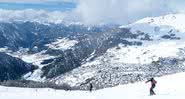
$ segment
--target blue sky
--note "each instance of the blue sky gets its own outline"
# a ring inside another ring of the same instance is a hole
[[[77,5],[73,2],[54,2],[38,3],[31,3],[23,2],[19,3],[5,2],[0,2],[0,8],[5,9],[15,10],[30,9],[40,9],[52,11],[58,10],[56,11],[66,11],[74,9],[76,6]]]

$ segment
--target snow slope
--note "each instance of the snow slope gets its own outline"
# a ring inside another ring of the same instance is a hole
[[[51,49],[58,50],[65,50],[69,49],[78,43],[78,41],[74,40],[70,40],[67,38],[59,38],[54,42],[53,42],[50,44],[48,44],[44,45]]]
[[[153,62],[151,61],[156,61],[161,57],[178,57],[179,49],[179,48],[183,48],[185,47],[184,42],[170,41],[162,41],[164,42],[160,42],[157,44],[152,44],[144,46],[138,47],[139,46],[134,46],[124,47],[124,45],[119,45],[120,49],[121,50],[117,50],[116,48],[109,49],[107,52],[108,54],[113,56],[112,60],[111,58],[111,63],[120,63],[137,64],[148,64]]]
[[[137,24],[146,23],[155,26],[153,25],[160,26],[168,26],[175,27],[173,28],[179,30],[179,32],[185,32],[185,27],[184,27],[185,25],[184,20],[185,22],[184,18],[185,14],[170,14],[165,16],[155,17],[145,18],[136,22],[135,24]]]
[[[176,99],[182,99],[185,97],[185,93],[184,88],[185,90],[184,82],[185,84],[185,78],[184,80],[185,73],[180,73],[178,74],[177,74],[166,76],[160,78],[156,78],[157,82],[158,82],[156,87],[155,90],[157,94],[156,96],[149,96],[148,90],[150,86],[150,84],[145,84],[144,82],[134,83],[136,84],[121,85],[116,87],[110,88],[108,88],[92,92],[93,93],[82,91],[62,91],[50,89],[38,89],[20,88],[16,88],[0,87],[0,98],[3,99],[22,99],[26,98],[27,99],[60,99]]]
[[[0,48],[0,52],[5,52],[7,49],[8,48]]]
[[[148,27],[152,26],[151,27],[153,26],[166,27],[166,29],[170,28],[171,27],[174,29],[179,30],[180,33],[185,32],[185,25],[184,21],[185,22],[184,18],[185,14],[171,14],[167,15],[158,17],[150,17],[144,18],[134,23],[130,24],[126,26],[120,26],[120,28],[129,27],[135,28],[135,30],[138,29],[144,31],[148,31],[150,34],[153,30],[151,32],[151,28]],[[165,30],[164,28],[163,30]]]
[[[112,56],[113,56],[111,60],[112,62],[117,63],[119,62],[131,64],[148,64],[152,62],[152,61],[156,61],[161,57],[179,57],[179,54],[180,50],[178,49],[184,49],[185,47],[184,42],[185,44],[185,19],[184,21],[185,14],[171,14],[169,15],[157,17],[150,17],[142,19],[132,24],[126,26],[122,26],[119,28],[130,28],[130,31],[135,34],[144,33],[145,33],[149,36],[151,40],[142,40],[143,36],[141,36],[138,38],[134,40],[138,41],[142,41],[142,46],[127,46],[120,44],[119,46],[120,50],[117,50],[117,47],[108,50],[107,53],[108,54]],[[133,41],[133,39],[128,39],[128,41]]]

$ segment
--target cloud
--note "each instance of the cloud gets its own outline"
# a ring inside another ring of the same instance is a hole
[[[175,0],[79,0],[78,4],[77,9],[76,9],[79,14],[80,15],[81,15],[83,22],[87,24],[95,24],[104,23],[113,24],[111,23],[120,24],[126,24],[130,22],[132,22],[144,17],[151,16],[157,16],[167,14],[173,11],[170,4],[172,3],[170,2]]]
[[[9,16],[4,19],[7,20],[34,20],[38,21],[40,20],[44,22],[48,21],[49,22],[58,23],[63,22],[67,23],[74,22],[80,22],[88,25],[107,24],[126,24],[131,23],[145,17],[159,16],[168,14],[173,13],[185,13],[185,6],[184,8],[185,1],[183,0],[1,0],[0,2],[22,3],[38,3],[59,2],[71,2],[76,3],[77,6],[71,10],[67,12],[62,12],[58,11],[50,12],[42,10],[36,11],[38,10],[25,10],[21,11],[15,10],[16,11],[10,10],[6,10],[4,13],[1,9],[0,12],[0,19],[1,17],[3,18],[1,19],[2,21],[4,17],[2,17],[3,16]]]
[[[50,12],[52,11],[38,10],[29,9],[23,10],[8,10],[0,9],[0,21],[2,22],[6,22],[23,21],[27,21],[43,23],[47,24],[48,23],[56,23],[54,24],[64,23],[64,24],[69,22],[72,23],[70,22],[75,22],[76,20],[75,21],[75,17],[76,16],[69,14],[73,12],[66,12],[54,11]]]

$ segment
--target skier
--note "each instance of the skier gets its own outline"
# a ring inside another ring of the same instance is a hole
[[[93,86],[91,82],[90,84],[90,90],[89,88],[90,92],[92,92]]]
[[[154,91],[152,90],[155,88],[157,81],[153,79],[155,78],[151,78],[151,79],[145,82],[146,83],[151,82],[150,95],[156,95]]]

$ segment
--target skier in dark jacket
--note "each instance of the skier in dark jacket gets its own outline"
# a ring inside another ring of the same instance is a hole
[[[91,82],[90,84],[90,90],[89,88],[90,92],[92,92],[93,86]]]
[[[150,95],[156,95],[154,91],[152,90],[155,88],[157,81],[153,79],[155,78],[151,78],[151,79],[145,82],[146,83],[151,82]]]

